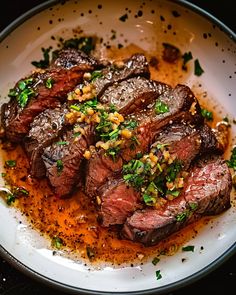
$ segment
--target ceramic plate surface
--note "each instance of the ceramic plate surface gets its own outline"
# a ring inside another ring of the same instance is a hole
[[[20,18],[4,31],[1,36],[2,40],[0,46],[0,78],[1,102],[5,101],[9,89],[14,83],[33,69],[30,61],[41,59],[41,47],[56,46],[56,42],[50,36],[62,36],[66,38],[73,36],[73,29],[80,28],[87,34],[94,34],[103,38],[103,42],[112,46],[134,44],[143,50],[151,53],[160,50],[162,42],[174,44],[183,52],[191,51],[193,56],[199,59],[204,70],[204,74],[197,78],[191,70],[183,82],[196,90],[199,96],[206,97],[206,101],[212,104],[222,116],[226,115],[232,120],[236,115],[236,101],[234,97],[236,93],[236,54],[235,37],[232,32],[215,19],[195,7],[191,7],[184,2],[159,0],[155,1],[112,1],[106,0],[90,1],[82,0],[80,1],[69,1],[62,4],[54,1],[48,2]],[[132,267],[105,267],[99,270],[94,269],[90,270],[83,263],[53,254],[48,242],[43,239],[38,233],[30,228],[20,213],[9,207],[0,198],[0,214],[1,218],[0,237],[1,253],[13,261],[15,265],[34,277],[50,284],[75,293],[78,292],[91,294],[129,292],[145,294],[166,292],[194,281],[215,268],[227,258],[235,252],[236,230],[236,209],[232,194],[232,207],[221,215],[215,218],[200,230],[196,237],[187,243],[195,246],[195,251],[183,253],[180,249],[174,256],[163,256],[157,267],[150,262],[143,265]],[[155,272],[158,268],[161,272],[163,279],[156,280]],[[235,125],[232,124],[233,138],[235,135]],[[116,33],[116,38],[111,38],[113,29]],[[1,163],[1,172],[3,171],[3,163]],[[126,21],[119,20],[123,16]],[[182,264],[183,258],[187,260]]]

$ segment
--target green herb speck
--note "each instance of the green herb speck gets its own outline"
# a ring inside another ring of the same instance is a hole
[[[54,81],[51,77],[47,79],[45,83],[46,88],[51,89],[53,87]]]
[[[197,58],[194,62],[194,74],[197,76],[201,76],[204,72],[204,70],[202,68],[198,59]]]
[[[60,238],[56,236],[54,238],[53,236],[51,243],[52,247],[54,247],[58,249],[58,250],[61,249],[62,245],[63,247],[63,240]]]
[[[57,160],[56,164],[57,166],[57,171],[58,173],[62,171],[63,169],[63,164],[62,160]]]
[[[9,160],[5,161],[6,166],[11,167],[11,168],[16,166],[16,161],[14,160]]]
[[[161,260],[157,257],[154,257],[152,261],[153,266],[154,265],[158,265],[156,264]]]
[[[162,276],[160,270],[157,270],[156,273],[156,280],[158,280],[162,278]]]
[[[202,116],[208,121],[212,121],[213,119],[213,113],[207,110],[208,109],[203,109],[202,107],[201,112]]]
[[[187,245],[189,246],[182,247],[182,251],[190,251],[194,252],[194,246],[192,245]]]
[[[169,106],[163,102],[162,102],[159,100],[157,100],[155,104],[155,108],[154,106],[156,114],[160,114],[167,113],[169,110]]]

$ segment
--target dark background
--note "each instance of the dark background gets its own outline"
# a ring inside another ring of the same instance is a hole
[[[228,290],[235,290],[236,276],[236,254],[235,254],[214,271],[209,274],[202,279],[191,285],[170,293],[169,295],[201,294],[205,294],[207,291],[214,295],[219,294]],[[61,295],[66,294],[59,291],[52,289],[33,280],[18,271],[7,262],[0,258],[0,294],[5,295],[21,294],[28,295],[28,294],[33,295],[43,294],[52,295]],[[228,26],[231,30],[236,31],[236,10],[234,1],[226,0],[211,1],[201,0],[192,0],[189,1],[206,10],[216,17]],[[23,0],[19,1],[15,0],[2,0],[0,10],[0,31],[2,30],[16,18],[29,9],[43,2],[42,0]],[[3,220],[0,220],[0,226],[3,226]]]

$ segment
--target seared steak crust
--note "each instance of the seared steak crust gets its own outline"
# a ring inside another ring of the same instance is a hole
[[[169,85],[159,82],[154,81],[141,77],[134,77],[136,78],[131,78],[122,82],[114,84],[107,89],[100,98],[101,103],[110,104],[114,105],[122,114],[129,114],[141,110],[156,98],[170,89]]]
[[[64,145],[58,145],[56,142],[45,149],[42,157],[47,171],[47,176],[55,192],[58,196],[65,197],[72,193],[76,188],[76,184],[80,182],[81,177],[80,173],[80,169],[81,163],[83,159],[83,155],[87,148],[92,144],[94,139],[93,136],[94,132],[92,126],[84,126],[85,134],[77,136],[76,138],[72,130],[69,130],[63,134],[63,135],[59,140],[67,143]]]
[[[92,158],[88,162],[87,166],[85,190],[88,195],[92,196],[96,196],[100,187],[115,173],[121,170],[124,163],[132,159],[138,153],[144,153],[148,151],[150,146],[153,142],[157,133],[165,126],[171,122],[189,119],[189,121],[194,123],[197,122],[202,123],[202,118],[200,115],[200,108],[196,101],[194,96],[190,89],[187,86],[179,85],[172,90],[168,90],[157,98],[169,107],[169,111],[162,114],[156,114],[153,105],[142,112],[128,116],[128,118],[138,121],[138,126],[134,133],[139,144],[135,145],[133,144],[132,140],[128,140],[125,147],[121,151],[116,160],[111,163],[112,159],[106,156],[104,151],[100,151],[93,154]],[[196,103],[196,113],[192,116],[189,109],[193,103]]]
[[[45,148],[51,144],[61,135],[65,128],[64,123],[64,116],[67,111],[66,105],[62,106],[54,109],[48,109],[43,112],[36,117],[33,122],[30,126],[30,130],[28,134],[24,140],[24,146],[28,156],[30,160],[31,175],[38,178],[46,176],[45,166],[41,157]]]
[[[150,73],[148,65],[146,58],[143,54],[134,54],[129,58],[123,61],[123,62],[119,68],[116,64],[113,64],[109,65],[103,69],[101,69],[101,76],[94,80],[93,84],[94,84],[96,91],[98,97],[100,98],[108,87],[114,84],[130,78],[140,76],[138,77],[143,77],[150,78]]]
[[[123,224],[125,219],[131,215],[138,207],[142,207],[140,192],[129,186],[122,180],[122,176],[119,169],[122,169],[122,161],[118,162],[110,162],[110,165],[107,165],[108,160],[105,160],[104,165],[102,161],[99,165],[100,169],[99,171],[92,171],[94,180],[95,178],[98,182],[105,177],[107,177],[108,172],[113,171],[113,177],[106,182],[97,192],[97,194],[100,198],[101,204],[100,217],[103,226],[107,226],[115,224]],[[180,161],[184,170],[188,170],[190,165],[195,158],[201,154],[202,154],[212,151],[212,139],[203,144],[203,139],[207,137],[215,137],[212,131],[209,127],[201,126],[200,128],[190,125],[190,122],[178,122],[169,125],[165,128],[161,130],[155,138],[156,142],[151,146],[154,147],[158,144],[167,144],[170,155]],[[98,162],[103,159],[103,157],[95,157]],[[126,190],[124,193],[125,185],[127,186]]]
[[[230,195],[232,184],[231,175],[227,165],[221,158],[214,157],[212,158],[205,158],[198,161],[192,169],[185,185],[182,195],[173,200],[168,202],[162,209],[151,209],[137,210],[132,216],[127,219],[122,231],[122,237],[134,241],[142,243],[147,246],[155,245],[160,241],[192,222],[200,218],[205,215],[213,215],[221,213],[230,207]]]
[[[10,101],[2,106],[2,124],[5,129],[7,138],[13,142],[20,142],[28,132],[31,124],[36,116],[47,109],[52,109],[59,106],[60,102],[64,102],[67,97],[67,93],[74,89],[77,84],[81,82],[85,71],[90,71],[95,68],[91,62],[82,64],[75,66],[68,67],[69,58],[71,55],[70,53],[68,58],[65,51],[63,57],[66,61],[65,64],[66,68],[62,68],[62,57],[61,60],[60,67],[56,67],[55,64],[50,68],[42,72],[35,72],[26,79],[33,79],[33,83],[31,87],[35,93],[35,96],[30,98],[26,106],[23,108],[19,105],[15,97],[11,98]],[[47,81],[51,80],[52,85],[47,88]]]

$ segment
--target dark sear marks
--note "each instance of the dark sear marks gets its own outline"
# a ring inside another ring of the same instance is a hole
[[[80,50],[67,48],[59,51],[44,71],[37,71],[16,83],[15,87],[9,91],[10,101],[2,106],[1,114],[3,127],[5,131],[5,140],[22,145],[28,157],[31,178],[47,178],[53,193],[60,198],[71,197],[78,189],[86,193],[85,199],[97,208],[96,214],[101,228],[116,228],[120,237],[147,246],[155,245],[168,236],[203,216],[219,214],[230,207],[230,195],[232,184],[230,172],[222,156],[228,144],[228,124],[218,124],[214,130],[206,124],[206,117],[191,89],[187,86],[179,84],[174,87],[151,79],[148,62],[144,54],[135,54],[121,61],[100,61]],[[172,45],[164,43],[163,60],[174,64],[181,56],[179,49]],[[96,251],[90,247],[86,247],[89,259],[94,259]]]

